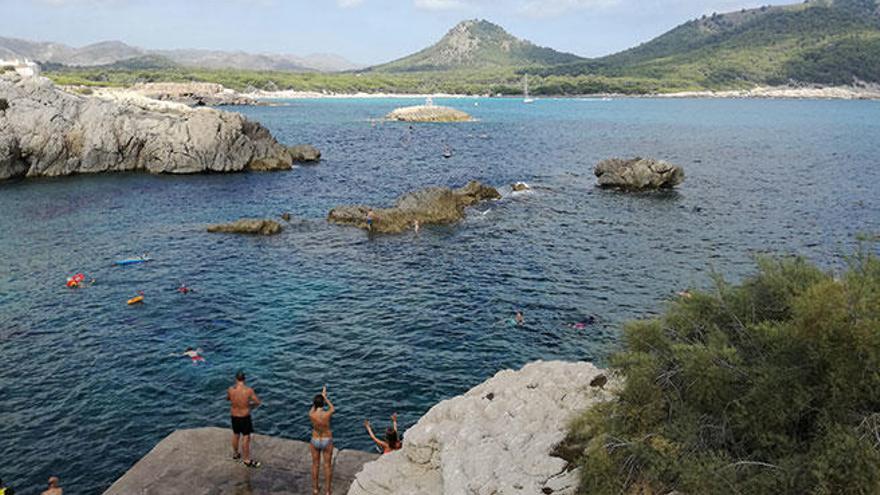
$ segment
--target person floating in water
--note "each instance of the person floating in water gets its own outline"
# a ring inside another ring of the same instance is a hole
[[[399,438],[397,423],[397,414],[395,413],[391,415],[392,427],[386,429],[384,441],[377,438],[372,429],[369,420],[364,420],[364,425],[371,438],[382,451],[385,454],[398,450],[402,447],[402,443]]]
[[[523,326],[525,325],[525,321],[523,313],[519,310],[517,310],[515,314],[514,321],[517,326]]]
[[[182,294],[187,294],[194,291],[195,290],[189,287],[184,283],[182,281],[180,285],[177,290],[177,291]]]
[[[582,321],[571,323],[566,326],[570,327],[570,328],[578,330],[584,330],[587,326],[592,325],[598,321],[594,315],[590,315]]]
[[[2,479],[0,479],[0,495],[14,495],[14,489],[8,486],[3,483]]]
[[[227,399],[231,404],[231,415],[233,460],[241,459],[245,466],[255,468],[260,467],[261,463],[252,459],[250,455],[251,437],[254,431],[250,413],[252,408],[260,407],[261,402],[254,390],[245,384],[246,377],[243,371],[239,371],[236,375],[236,382],[234,386],[227,388]],[[239,454],[239,443],[240,437],[242,441],[241,452]]]
[[[319,494],[319,479],[321,458],[323,455],[323,460],[325,475],[325,487],[326,495],[332,495],[332,479],[333,469],[332,465],[333,439],[331,425],[331,419],[336,409],[328,397],[326,384],[321,393],[313,398],[313,404],[309,412],[309,418],[313,427],[312,438],[310,444],[310,450],[312,457],[312,468],[313,494]]]
[[[369,209],[366,215],[366,219],[367,227],[368,231],[371,232],[373,231],[373,224],[375,220],[375,214],[373,210]]]
[[[194,349],[191,347],[187,347],[183,354],[181,356],[185,357],[189,357],[194,365],[202,363],[206,363],[205,357],[200,354],[203,352],[201,349]]]

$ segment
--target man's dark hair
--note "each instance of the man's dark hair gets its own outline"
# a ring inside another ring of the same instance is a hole
[[[324,395],[319,394],[314,396],[312,409],[322,409],[325,405],[325,400],[323,396]]]
[[[241,370],[239,370],[236,374],[236,380],[239,381],[244,382],[246,378],[245,373]]]

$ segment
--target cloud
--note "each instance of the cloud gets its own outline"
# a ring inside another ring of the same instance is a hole
[[[437,11],[444,10],[457,10],[468,6],[468,4],[477,3],[472,1],[469,2],[464,0],[414,0],[415,6],[420,9]]]
[[[356,7],[362,4],[365,0],[336,0],[337,5],[342,8],[351,8]]]
[[[532,17],[555,17],[571,11],[598,9],[616,6],[621,3],[621,0],[522,0],[519,4],[516,12]]]

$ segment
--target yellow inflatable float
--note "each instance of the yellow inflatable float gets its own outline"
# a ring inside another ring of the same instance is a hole
[[[144,299],[144,295],[139,295],[135,297],[128,300],[127,303],[128,305],[132,305],[136,304],[143,303]]]

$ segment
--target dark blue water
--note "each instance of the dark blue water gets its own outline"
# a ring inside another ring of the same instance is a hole
[[[436,402],[462,392],[502,369],[537,359],[603,360],[617,344],[621,321],[658,312],[671,293],[687,286],[706,286],[713,270],[734,279],[751,272],[754,253],[799,253],[832,268],[853,250],[856,233],[880,231],[879,103],[834,101],[590,100],[542,100],[531,106],[515,100],[449,100],[479,118],[478,123],[415,126],[369,122],[408,100],[296,100],[287,106],[236,109],[266,124],[285,144],[314,143],[325,153],[321,165],[280,173],[170,177],[127,174],[4,183],[0,188],[0,475],[26,493],[57,473],[71,493],[95,493],[105,488],[174,428],[228,424],[224,390],[240,367],[267,404],[254,415],[257,432],[305,440],[309,433],[306,412],[311,396],[326,382],[339,410],[334,425],[338,447],[368,449],[371,443],[360,425],[367,416],[382,427],[395,410],[408,426]],[[325,224],[326,213],[335,205],[350,203],[388,204],[401,193],[429,185],[460,186],[472,178],[500,187],[522,179],[537,189],[477,207],[461,225],[369,240],[362,231]],[[625,195],[593,189],[592,167],[600,158],[639,155],[665,158],[686,167],[687,182],[675,193]],[[206,234],[204,225],[248,216],[273,217],[292,211],[296,220],[278,237],[256,238]],[[168,355],[190,346],[202,347],[210,364],[200,368]],[[64,288],[65,277],[80,271],[98,279],[96,286],[74,291]],[[147,251],[157,260],[147,265],[113,269],[110,262]],[[579,332],[564,325],[597,314],[600,323]],[[504,322],[522,307],[529,325],[519,329]],[[124,302],[138,290],[146,292],[146,305],[129,308]],[[186,297],[174,291],[181,280],[198,290]],[[440,156],[447,145],[455,150],[451,160]]]

